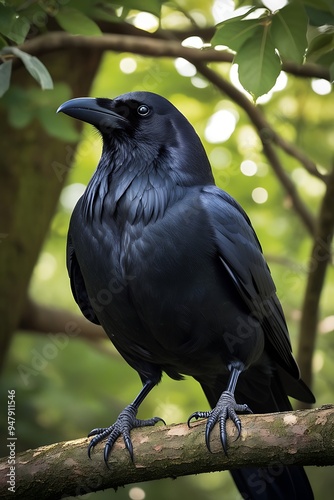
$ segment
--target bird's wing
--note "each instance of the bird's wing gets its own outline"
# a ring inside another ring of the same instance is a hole
[[[273,359],[295,378],[299,379],[299,369],[293,357],[288,330],[280,303],[276,295],[276,289],[270,271],[262,253],[261,246],[250,222],[249,218],[237,202],[225,192],[214,186],[207,186],[202,189],[201,199],[209,218],[209,222],[214,232],[219,258],[228,272],[244,303],[251,313],[255,315],[261,321],[265,334],[267,349],[271,351]]]
[[[84,316],[90,321],[94,323],[99,325],[100,323],[94,311],[89,299],[85,284],[78,261],[76,255],[74,246],[72,240],[70,231],[69,230],[67,241],[66,259],[68,272],[69,274],[71,287],[74,298],[81,310]]]

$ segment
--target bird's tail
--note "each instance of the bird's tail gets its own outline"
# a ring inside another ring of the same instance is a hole
[[[230,472],[237,487],[243,498],[249,500],[313,500],[314,496],[308,478],[302,466],[285,466],[278,464],[267,468],[253,467],[231,470]],[[256,403],[253,399],[247,398],[243,395],[239,397],[236,390],[236,398],[237,402],[242,404],[246,403],[254,413],[266,413],[278,411],[288,411],[292,409],[291,405],[284,389],[279,372],[277,370],[272,379],[269,398],[266,398],[265,404],[261,402]],[[209,402],[212,408],[215,406],[224,388],[218,383],[215,388],[201,384]],[[307,391],[312,394],[301,381],[301,394],[305,390],[307,396]]]

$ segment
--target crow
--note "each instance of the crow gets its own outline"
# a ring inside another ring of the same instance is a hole
[[[107,465],[109,453],[120,434],[133,461],[133,449],[130,433],[133,428],[154,425],[163,419],[156,417],[146,420],[137,419],[138,408],[150,391],[160,382],[163,372],[173,379],[180,380],[187,374],[199,382],[212,409],[194,412],[188,419],[207,418],[205,440],[209,451],[211,430],[218,423],[223,451],[227,452],[226,421],[231,418],[240,436],[241,426],[238,412],[266,413],[291,410],[288,395],[309,403],[314,403],[314,396],[300,378],[299,370],[292,353],[287,326],[271,274],[248,216],[231,196],[216,186],[209,161],[201,141],[190,123],[168,100],[154,93],[137,91],[114,98],[76,98],[63,103],[57,110],[92,125],[101,133],[103,144],[101,159],[84,193],[75,206],[70,222],[67,245],[67,264],[73,296],[85,317],[102,326],[125,361],[139,374],[143,387],[133,402],[122,411],[113,426],[91,430],[88,455],[96,444],[105,438],[104,459]],[[244,498],[263,500],[314,498],[304,468],[278,466],[277,469],[251,467],[230,472]]]

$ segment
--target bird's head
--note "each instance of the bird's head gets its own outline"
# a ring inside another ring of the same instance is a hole
[[[58,108],[57,112],[61,112],[95,126],[101,134],[103,139],[104,149],[112,153],[119,148],[126,149],[149,162],[162,157],[168,159],[169,166],[178,176],[183,178],[185,183],[198,184],[213,182],[211,168],[199,137],[187,119],[179,112],[175,106],[162,96],[152,93],[139,91],[124,94],[114,99],[100,98],[78,98],[67,101]]]

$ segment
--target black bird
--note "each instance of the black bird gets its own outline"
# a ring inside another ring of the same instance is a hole
[[[137,420],[137,411],[145,397],[160,382],[163,371],[176,381],[189,374],[200,383],[212,409],[193,413],[188,420],[206,417],[206,444],[210,450],[210,434],[215,424],[219,424],[223,450],[227,450],[226,421],[231,418],[240,434],[242,428],[237,412],[262,413],[291,410],[288,395],[309,403],[315,402],[312,393],[300,379],[298,367],[292,355],[288,331],[272,278],[256,235],[245,212],[234,199],[215,185],[211,167],[201,141],[187,119],[165,98],[149,92],[132,92],[113,99],[78,98],[66,102],[57,110],[95,126],[103,137],[103,151],[98,167],[73,212],[68,235],[67,262],[73,295],[83,314],[94,323],[101,324],[122,357],[139,373],[143,386],[135,400],[123,410],[112,426],[92,430],[88,453],[102,439],[107,438],[104,453],[105,463],[116,439],[121,435],[133,460],[130,429],[154,424],[162,419]],[[313,495],[303,467],[281,467],[274,469],[247,468],[230,472],[244,498],[260,499],[312,499]]]

